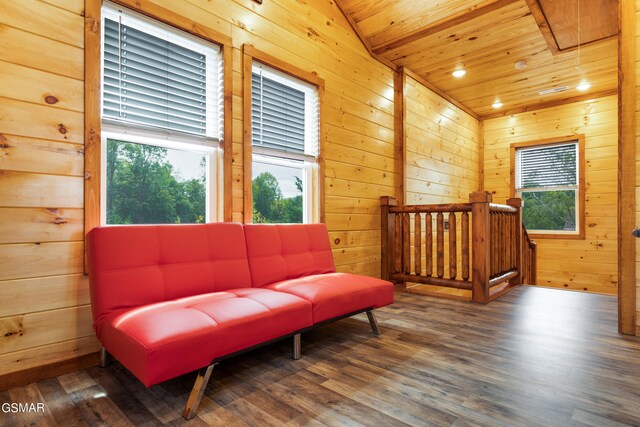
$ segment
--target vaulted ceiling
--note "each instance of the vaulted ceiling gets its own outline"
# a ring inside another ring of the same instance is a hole
[[[405,67],[479,116],[489,116],[576,97],[615,93],[617,86],[617,0],[342,0],[338,0],[341,7],[350,18],[360,36],[373,54],[396,65]],[[452,71],[463,67],[467,72],[462,78],[452,77]],[[585,80],[592,86],[582,93],[575,88]],[[517,70],[515,63],[525,61],[526,67]],[[497,109],[491,106],[498,100],[504,105]],[[538,93],[546,90],[553,90],[546,94]]]

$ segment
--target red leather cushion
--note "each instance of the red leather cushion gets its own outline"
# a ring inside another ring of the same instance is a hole
[[[88,234],[88,245],[92,308],[95,325],[111,312],[191,295],[252,286],[242,225],[229,223],[214,223],[197,225],[168,225],[154,226],[144,225],[97,227]]]
[[[253,286],[259,287],[280,281],[315,274],[335,272],[335,268],[327,230],[325,224],[292,224],[282,225],[260,224],[244,225],[247,248]]]
[[[333,273],[331,274],[321,274],[282,281],[265,286],[265,288],[292,294],[311,302],[313,306],[313,324],[368,308],[377,308],[394,303],[394,289],[392,283],[375,278],[347,273]]]
[[[98,330],[98,337],[108,351],[147,386],[155,384],[200,368],[209,364],[215,359],[311,326],[312,320],[310,303],[293,295],[262,289],[248,288],[193,296],[113,313],[107,317]]]

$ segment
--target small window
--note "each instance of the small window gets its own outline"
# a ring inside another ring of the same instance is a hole
[[[207,42],[126,9],[105,2],[103,7],[102,96],[102,223],[107,224],[191,223],[218,220],[221,196],[221,142],[223,130],[222,57],[219,46]]]
[[[539,235],[556,235],[560,237],[581,236],[583,227],[583,188],[580,139],[535,145],[527,144],[515,147],[515,192],[517,197],[521,197],[523,201],[523,222],[529,233]]]
[[[252,76],[252,177],[253,223],[308,223],[317,221],[318,191],[317,181],[319,130],[319,103],[317,87],[308,83],[278,71],[258,62],[254,62]]]

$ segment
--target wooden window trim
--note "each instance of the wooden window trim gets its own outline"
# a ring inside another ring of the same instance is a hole
[[[520,148],[536,146],[550,145],[554,145],[573,142],[577,140],[578,144],[579,167],[578,186],[578,207],[579,229],[577,234],[541,233],[530,233],[530,237],[536,239],[553,239],[576,240],[585,240],[585,138],[585,134],[576,134],[567,136],[531,141],[510,144],[510,196],[512,199],[516,195],[515,186],[516,150]]]
[[[101,181],[101,104],[100,100],[101,88],[101,16],[102,0],[85,0],[85,118],[84,122],[85,150],[84,217],[85,249],[87,232],[101,224]],[[224,196],[223,217],[225,221],[232,221],[232,128],[233,121],[232,102],[233,66],[232,62],[233,54],[232,40],[229,36],[198,24],[179,14],[150,2],[141,2],[137,0],[112,0],[112,2],[209,42],[220,46],[224,60],[223,79],[224,90],[223,97],[224,120],[223,141],[223,188]],[[87,269],[85,261],[85,274]]]
[[[317,87],[319,104],[319,127],[318,132],[320,140],[317,160],[318,166],[317,183],[313,182],[318,192],[317,202],[319,206],[315,207],[319,213],[319,219],[320,223],[325,223],[324,180],[324,150],[322,124],[324,105],[325,81],[314,72],[309,72],[288,63],[276,57],[257,49],[249,44],[243,44],[243,51],[243,162],[243,223],[252,223],[253,212],[252,205],[252,120],[251,103],[253,59],[266,65]]]

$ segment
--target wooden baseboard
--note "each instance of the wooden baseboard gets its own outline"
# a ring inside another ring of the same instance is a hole
[[[27,369],[7,374],[0,376],[0,391],[22,386],[31,383],[66,374],[75,371],[99,365],[100,358],[97,352],[42,366]]]

